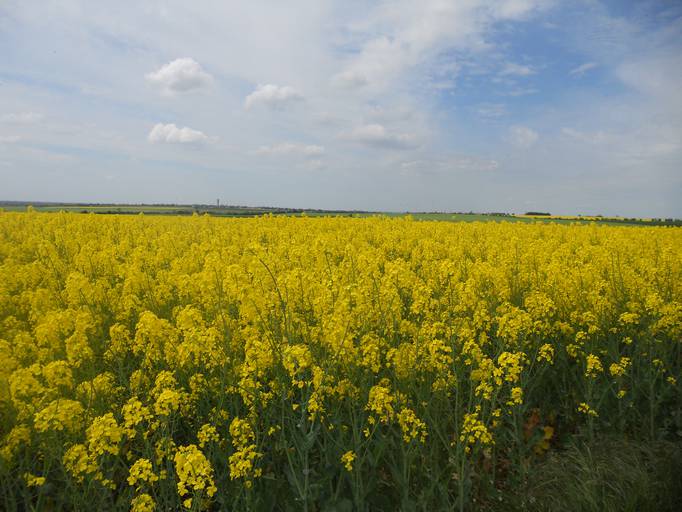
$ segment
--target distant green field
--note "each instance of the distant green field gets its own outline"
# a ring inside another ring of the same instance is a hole
[[[410,216],[417,220],[461,222],[522,222],[526,223],[547,222],[564,224],[587,223],[609,224],[682,226],[682,220],[670,219],[645,220],[641,219],[587,218],[583,219],[573,218],[535,217],[477,213],[425,213],[350,211],[328,210],[313,210],[289,208],[196,205],[123,205],[39,203],[31,206],[35,211],[50,212],[63,211],[77,213],[113,214],[186,215],[196,214],[229,217],[250,217],[270,214],[275,215],[288,215],[362,217],[378,216],[399,217]],[[26,211],[29,207],[29,203],[7,202],[0,202],[0,207],[5,211]]]

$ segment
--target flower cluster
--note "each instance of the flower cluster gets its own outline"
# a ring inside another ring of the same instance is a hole
[[[147,459],[142,458],[137,460],[129,470],[129,475],[127,480],[129,485],[134,486],[145,483],[152,484],[159,480],[158,476],[154,473],[151,461]]]
[[[480,409],[479,407],[475,412],[465,414],[464,419],[459,438],[460,442],[465,443],[465,450],[468,454],[475,445],[487,446],[495,444],[493,437],[486,425],[479,419]]]
[[[350,472],[353,470],[353,464],[356,458],[355,451],[350,450],[346,452],[341,456],[341,462],[346,470]]]
[[[403,440],[407,443],[417,438],[422,443],[426,442],[427,432],[426,424],[418,418],[412,409],[404,408],[398,413],[397,417],[403,436]]]
[[[196,445],[180,446],[174,457],[174,462],[178,480],[177,485],[178,493],[183,499],[183,505],[187,508],[192,508],[192,503],[193,497],[197,497],[201,498],[214,496],[217,490],[214,481],[213,469],[210,463]]]
[[[255,467],[255,462],[263,455],[256,450],[256,446],[253,442],[255,436],[251,425],[245,420],[235,417],[231,423],[229,429],[235,451],[229,458],[230,479],[244,479],[246,487],[251,487],[253,483],[253,478],[261,477],[262,469]]]

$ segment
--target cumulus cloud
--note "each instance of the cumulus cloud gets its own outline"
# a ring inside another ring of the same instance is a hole
[[[530,128],[518,125],[510,127],[508,136],[511,143],[516,146],[522,148],[528,148],[534,145],[537,141],[539,137],[538,133]]]
[[[397,133],[390,133],[382,124],[368,124],[357,127],[349,133],[342,134],[341,138],[347,140],[363,144],[369,146],[393,149],[408,149],[416,147],[415,136],[411,134]]]
[[[212,82],[212,77],[202,69],[201,65],[191,58],[179,58],[163,66],[156,71],[149,73],[145,76],[146,80],[150,83],[161,88],[163,92],[167,94],[182,93],[199,89],[208,85]]]
[[[261,146],[255,153],[259,155],[277,156],[286,155],[299,155],[307,157],[318,157],[324,154],[325,150],[323,146],[314,145],[295,144],[286,142],[270,146]]]
[[[597,63],[593,62],[587,62],[573,69],[569,72],[570,75],[575,76],[582,76],[588,71],[597,67]]]
[[[275,109],[282,108],[303,99],[303,95],[290,86],[281,86],[273,84],[260,85],[250,94],[246,97],[244,105],[247,110],[261,104],[270,108]]]
[[[179,128],[174,124],[166,124],[158,123],[153,127],[148,136],[148,140],[153,143],[168,143],[191,144],[196,144],[209,141],[209,137],[200,131],[192,129],[187,127]]]
[[[532,67],[524,65],[520,65],[515,63],[506,63],[504,67],[500,72],[500,75],[505,76],[511,75],[520,76],[527,76],[535,74],[536,72]]]
[[[43,115],[38,113],[32,112],[20,112],[16,113],[8,113],[0,116],[0,122],[6,123],[17,124],[30,124],[38,122],[43,119]]]

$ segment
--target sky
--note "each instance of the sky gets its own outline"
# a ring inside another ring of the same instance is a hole
[[[220,204],[385,211],[547,212],[565,214],[682,217],[682,3],[678,0],[641,1],[553,0],[335,0],[169,1],[3,0],[0,4],[0,200],[145,203]]]

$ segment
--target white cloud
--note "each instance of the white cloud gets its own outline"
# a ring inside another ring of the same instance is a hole
[[[212,77],[202,69],[200,64],[191,58],[179,58],[163,66],[155,72],[148,73],[145,77],[148,82],[161,88],[163,92],[167,94],[182,93],[202,88],[212,83]]]
[[[516,146],[522,148],[528,148],[534,145],[537,141],[539,137],[538,133],[530,128],[518,125],[510,127],[508,136],[511,143]]]
[[[368,80],[366,76],[360,72],[351,70],[349,70],[336,74],[332,79],[332,85],[339,88],[345,88],[349,89],[362,87],[368,84]]]
[[[503,96],[516,97],[520,97],[539,93],[539,89],[535,88],[516,88],[502,94]]]
[[[548,4],[546,0],[508,0],[503,2],[465,1],[425,0],[417,2],[410,0],[379,3],[362,21],[351,27],[351,37],[358,39],[351,46],[353,51],[347,59],[343,71],[335,76],[336,83],[368,85],[378,91],[389,89],[408,72],[422,68],[425,62],[431,64],[446,52],[454,49],[479,52],[494,46],[486,40],[485,33],[495,23],[523,18]],[[517,73],[531,74],[533,70],[528,67],[509,68]],[[446,83],[449,89],[453,84],[438,79],[438,83]]]
[[[551,210],[575,211],[578,198],[607,214],[608,209],[656,214],[680,212],[681,173],[682,96],[680,92],[680,21],[663,18],[645,6],[622,10],[597,0],[561,4],[555,0],[397,0],[374,2],[301,0],[294,6],[285,2],[207,2],[187,7],[187,2],[103,3],[93,10],[85,0],[41,3],[11,0],[12,21],[3,28],[8,43],[0,94],[0,133],[7,142],[0,144],[0,158],[12,162],[17,172],[0,176],[7,195],[56,198],[82,198],[86,200],[203,201],[217,190],[229,190],[234,203],[396,209],[495,209],[501,203],[512,209],[541,188],[554,196]],[[192,57],[214,78],[215,86],[193,88],[192,82],[147,82],[145,74],[158,75],[169,61],[182,56]],[[27,141],[37,147],[72,147],[80,163],[56,179],[51,166],[40,167],[44,158],[30,157],[38,164],[22,165]],[[266,101],[263,92],[254,95],[246,111],[244,98],[260,84],[274,84],[298,89],[306,97],[282,116],[263,115],[259,110],[285,106],[289,99]],[[205,133],[230,144],[212,144],[211,151],[188,151],[179,132],[187,124]],[[582,79],[571,69],[588,62],[600,63],[583,77],[602,73],[622,81],[623,86],[598,83],[577,93],[571,86]],[[328,168],[324,180],[308,179],[303,187],[289,172],[318,165],[321,159]],[[527,47],[527,29],[553,26],[551,46]],[[565,80],[552,83],[552,95],[537,94],[535,77],[549,71],[563,72]],[[282,142],[324,145],[324,156],[317,157],[277,147]],[[161,120],[179,125],[154,136],[161,141],[176,140],[178,144],[149,144],[144,136]],[[440,174],[430,185],[397,176],[402,170],[426,173],[435,168]],[[111,186],[87,185],[97,172],[120,176]],[[496,179],[495,172],[465,172],[463,168],[494,168],[497,161],[508,179]],[[166,158],[178,165],[175,175],[158,164],[160,145]],[[168,102],[159,92],[178,96],[186,89],[191,101]],[[510,125],[531,126],[536,137],[510,132]],[[603,197],[586,195],[599,180],[606,184]],[[270,145],[271,157],[254,155],[262,144]],[[44,113],[44,122],[24,115],[28,111]],[[526,150],[513,150],[512,140],[532,146]],[[481,162],[458,153],[482,152]],[[552,5],[548,16],[534,16],[545,5]],[[511,68],[502,76],[506,62],[529,69]],[[132,159],[124,167],[114,155]],[[198,179],[187,180],[183,173],[192,171]],[[434,90],[455,86],[455,93]],[[410,151],[396,151],[394,147],[416,147]]]
[[[153,143],[159,142],[164,143],[196,144],[208,141],[210,138],[200,131],[192,129],[187,127],[179,128],[174,124],[166,124],[158,123],[153,127],[148,136],[148,140]]]
[[[408,149],[416,147],[415,137],[413,134],[397,133],[390,133],[382,124],[368,124],[357,127],[350,132],[341,135],[342,139],[360,143],[370,146],[387,148],[392,149]]]
[[[680,95],[680,86],[682,82],[682,52],[659,55],[650,58],[628,59],[616,68],[616,73],[623,83],[637,91],[654,99],[658,102],[666,104],[665,110],[669,113],[675,112],[682,117],[682,95]]]
[[[0,122],[12,124],[30,124],[38,122],[42,120],[44,116],[41,114],[29,111],[29,112],[8,113],[0,116]]]
[[[499,162],[493,159],[470,156],[463,155],[440,159],[424,159],[407,161],[400,164],[402,172],[407,175],[415,175],[419,176],[440,174],[449,172],[464,171],[493,171],[499,168]]]
[[[321,170],[326,168],[326,165],[323,160],[319,159],[315,159],[313,160],[309,160],[303,163],[302,166],[305,169],[312,171],[316,171]]]
[[[591,148],[605,155],[610,155],[611,161],[620,163],[637,164],[647,161],[653,161],[658,158],[680,155],[682,148],[677,130],[671,127],[648,125],[642,125],[633,132],[627,131],[616,132],[592,131],[581,131],[567,127],[561,129],[562,136],[569,142],[578,143],[583,148]]]
[[[587,62],[580,65],[570,71],[569,74],[575,76],[582,76],[588,71],[597,67],[597,63],[593,62]]]
[[[506,19],[516,20],[525,18],[530,13],[541,5],[541,3],[533,0],[502,0],[501,2],[497,2],[493,8],[495,13],[499,16]]]
[[[602,131],[592,132],[584,132],[568,127],[563,127],[561,130],[562,135],[571,140],[592,144],[602,144],[610,141],[612,138]]]
[[[273,84],[260,85],[250,94],[246,98],[244,104],[245,109],[248,110],[257,105],[262,104],[270,108],[275,109],[282,108],[292,103],[299,101],[303,99],[303,95],[290,86],[281,86]]]
[[[9,144],[18,142],[22,138],[19,136],[14,135],[12,136],[0,136],[0,144]]]
[[[487,119],[497,119],[502,117],[508,115],[508,111],[505,104],[493,103],[485,103],[480,105],[476,110],[477,114],[482,118]]]
[[[277,156],[284,155],[301,155],[307,157],[318,157],[324,154],[325,150],[323,146],[314,145],[295,144],[286,142],[270,146],[261,146],[256,152],[256,154],[261,155]]]
[[[511,75],[520,76],[529,76],[535,74],[536,72],[532,67],[524,65],[520,65],[515,63],[506,63],[502,70],[500,71],[500,75],[505,76]]]

